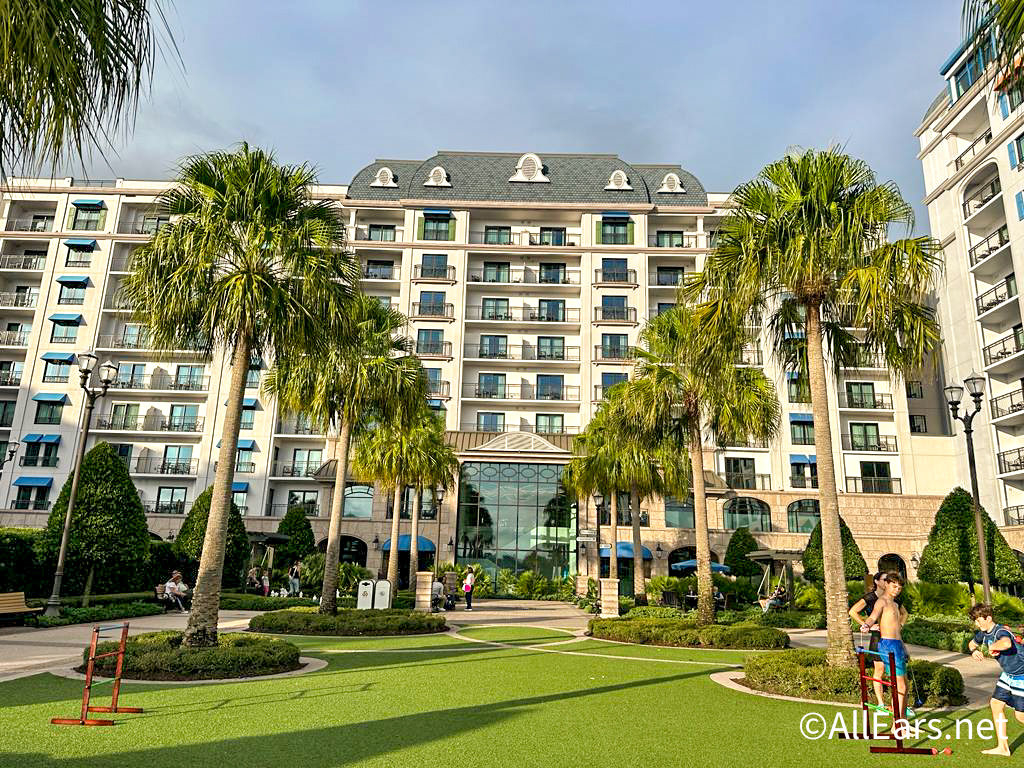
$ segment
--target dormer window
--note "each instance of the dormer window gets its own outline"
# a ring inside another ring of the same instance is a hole
[[[631,190],[633,189],[629,182],[628,177],[624,171],[620,170],[614,170],[609,179],[608,185],[603,189],[608,190]]]
[[[545,174],[545,170],[542,162],[538,155],[531,153],[526,153],[520,157],[516,168],[516,172],[513,176],[509,178],[509,182],[550,182],[549,178]]]
[[[451,185],[447,172],[440,166],[436,166],[431,171],[427,179],[424,183],[424,186],[443,187],[450,187]]]
[[[656,191],[659,193],[683,193],[686,191],[682,186],[678,175],[674,173],[667,173],[664,178],[661,187]]]
[[[375,175],[374,181],[369,185],[375,187],[391,187],[393,188],[398,186],[393,173],[390,168],[385,166],[380,168]]]

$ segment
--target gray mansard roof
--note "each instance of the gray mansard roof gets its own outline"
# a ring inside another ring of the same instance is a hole
[[[349,185],[348,198],[359,200],[396,201],[400,199],[423,199],[441,202],[458,201],[483,201],[537,203],[567,203],[620,205],[707,206],[707,193],[697,178],[680,166],[671,164],[632,165],[611,154],[540,154],[544,173],[550,182],[510,182],[509,178],[515,175],[520,153],[476,153],[443,151],[424,161],[378,160],[359,171]],[[676,173],[685,192],[680,193],[659,193],[666,173]],[[394,173],[395,187],[370,186],[381,167],[387,167]],[[438,165],[446,171],[450,186],[424,186],[431,172]],[[606,190],[612,173],[618,169],[624,172],[632,189]]]

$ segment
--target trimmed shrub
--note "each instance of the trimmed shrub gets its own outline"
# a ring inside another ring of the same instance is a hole
[[[730,568],[733,575],[749,577],[761,576],[763,571],[762,567],[747,557],[747,553],[760,549],[760,546],[751,534],[747,527],[739,527],[730,538],[724,558],[724,564]]]
[[[306,556],[302,561],[302,567],[300,577],[300,587],[311,594],[319,594],[323,587],[325,563],[326,558],[324,553],[315,552]],[[360,580],[373,578],[373,574],[370,570],[351,562],[339,563],[338,572],[338,590],[344,595],[355,595]]]
[[[189,559],[198,563],[201,558],[202,550],[212,497],[212,486],[196,497],[174,543],[174,552],[180,557]],[[250,546],[243,519],[237,506],[232,501],[229,516],[222,580],[222,586],[237,587],[242,583],[244,565],[249,556]]]
[[[140,589],[148,571],[150,536],[143,506],[125,463],[108,443],[100,442],[84,455],[81,463],[80,478],[68,545],[63,587],[66,591],[87,595],[92,592],[118,592]],[[57,562],[72,481],[69,476],[53,506],[47,525],[38,545],[40,559],[51,573]]]
[[[104,622],[117,619],[164,614],[164,608],[156,603],[133,602],[131,603],[116,603],[100,606],[93,606],[85,608],[67,606],[61,608],[59,617],[48,617],[40,615],[38,619],[40,627],[51,627],[85,623]]]
[[[297,560],[301,560],[315,551],[316,545],[312,528],[304,506],[292,506],[287,511],[278,526],[276,533],[289,536],[289,541],[277,546],[276,551],[279,558],[285,565],[286,569]]]
[[[191,585],[195,585],[198,568],[198,562],[182,556],[176,552],[172,541],[152,541],[150,545],[150,556],[147,570],[148,574],[147,583],[141,586],[151,588],[156,585],[165,583],[175,570],[182,571],[184,583]]]
[[[622,617],[617,619],[592,619],[589,624],[589,632],[593,637],[624,642],[665,646],[749,649],[762,650],[787,647],[789,639],[785,632],[772,628],[741,624],[731,626],[715,625],[699,627],[693,619],[626,618]]]
[[[903,627],[902,634],[905,643],[924,646],[939,649],[967,653],[969,640],[973,639],[975,631],[973,624],[965,619],[951,617],[944,619],[937,617],[926,618],[918,616],[912,616]]]
[[[767,654],[758,654],[747,658],[744,665],[745,678],[741,682],[754,689],[771,693],[834,702],[860,702],[858,671],[851,667],[829,667],[825,662],[825,650],[799,649]],[[941,706],[958,705],[965,702],[962,677],[956,669],[921,660],[910,660],[909,669],[919,687],[919,694],[928,706]]]
[[[866,563],[860,550],[850,530],[840,516],[840,527],[845,577],[847,581],[860,581],[862,585],[867,569]],[[821,525],[820,520],[812,532],[803,554],[802,561],[804,572],[804,578],[810,581],[819,583],[824,581]]]
[[[220,601],[220,610],[266,611],[280,610],[297,606],[314,607],[319,604],[311,599],[292,597],[265,597],[261,595],[227,594],[221,594]],[[354,607],[354,598],[343,597],[338,604],[342,604],[346,601]]]
[[[447,626],[443,615],[416,612],[402,609],[368,610],[342,609],[335,615],[317,613],[316,608],[310,607],[269,612],[252,618],[249,626],[252,631],[286,634],[354,636],[424,634],[447,631]]]
[[[28,596],[48,596],[52,585],[52,570],[48,574],[39,559],[37,549],[43,533],[40,529],[0,528],[0,592],[23,592]]]
[[[127,679],[160,680],[194,680],[231,678],[275,674],[300,668],[299,650],[296,646],[279,639],[239,633],[219,634],[217,647],[207,648],[189,648],[182,645],[183,632],[163,631],[132,636],[127,639],[124,661],[123,677]],[[96,660],[96,673],[103,676],[112,676],[115,670],[117,656]],[[117,651],[118,642],[105,642],[97,646],[97,654]],[[88,658],[88,647],[83,651],[83,670]]]
[[[689,614],[681,609],[669,606],[649,606],[636,606],[626,614],[625,618],[633,619],[636,618],[661,618],[674,619],[687,617]]]

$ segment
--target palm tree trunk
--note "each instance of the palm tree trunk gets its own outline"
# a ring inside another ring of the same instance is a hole
[[[419,571],[418,564],[419,553],[418,548],[419,517],[421,512],[422,494],[420,489],[414,489],[415,496],[413,500],[413,504],[411,516],[410,541],[410,583],[414,591],[416,587],[415,580],[415,574]]]
[[[227,399],[227,404],[209,513],[191,609],[183,641],[184,645],[196,647],[217,645],[217,623],[232,491],[243,400],[251,350],[248,339],[242,338],[236,346],[232,361],[232,370]]]
[[[701,625],[713,624],[715,611],[710,553],[710,547],[706,488],[704,475],[703,442],[699,426],[694,425],[690,431],[689,448],[693,480],[694,508],[697,590],[698,595],[697,614],[697,622]]]
[[[344,506],[344,495],[347,479],[347,469],[351,435],[351,423],[342,417],[338,434],[336,455],[337,465],[332,498],[331,514],[325,559],[325,566],[322,590],[322,599],[319,611],[324,614],[335,614],[337,609],[338,571],[340,556],[340,537]]]
[[[645,588],[643,549],[641,540],[640,519],[641,515],[640,508],[640,497],[637,489],[633,488],[630,495],[631,520],[633,553],[634,579],[633,588],[635,598],[646,594]]]
[[[394,492],[394,499],[387,576],[387,580],[390,582],[393,594],[397,589],[398,575],[400,516],[403,485],[399,483]]]
[[[832,444],[831,424],[827,400],[826,375],[821,333],[819,306],[809,304],[806,308],[806,325],[809,385],[814,424],[818,473],[825,601],[827,628],[827,662],[834,666],[852,666],[854,662],[853,639],[848,613],[848,604],[840,530],[838,498]]]
[[[90,565],[86,580],[82,598],[81,607],[85,608],[89,606],[89,604],[94,576],[94,565]]]
[[[618,502],[617,497],[617,491],[612,491],[610,495],[610,516],[609,531],[610,543],[609,566],[609,578],[618,579],[617,537],[617,516],[618,512],[617,507]]]

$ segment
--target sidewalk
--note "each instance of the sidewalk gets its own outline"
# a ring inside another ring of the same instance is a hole
[[[907,644],[907,650],[912,659],[922,659],[953,667],[960,672],[964,680],[965,694],[972,708],[987,706],[1001,669],[996,661],[987,657],[980,662],[966,654]],[[827,632],[823,630],[784,629],[789,634],[792,647],[825,648],[827,639]]]
[[[67,667],[80,660],[83,648],[89,644],[94,623],[42,629],[27,627],[8,627],[0,629],[0,682],[40,672],[55,666]],[[187,616],[179,613],[166,614],[125,619],[130,623],[129,633],[134,634],[171,629],[185,629]],[[247,628],[250,617],[257,614],[247,611],[220,611],[218,626],[221,631],[237,631]],[[115,619],[110,624],[121,623]]]

